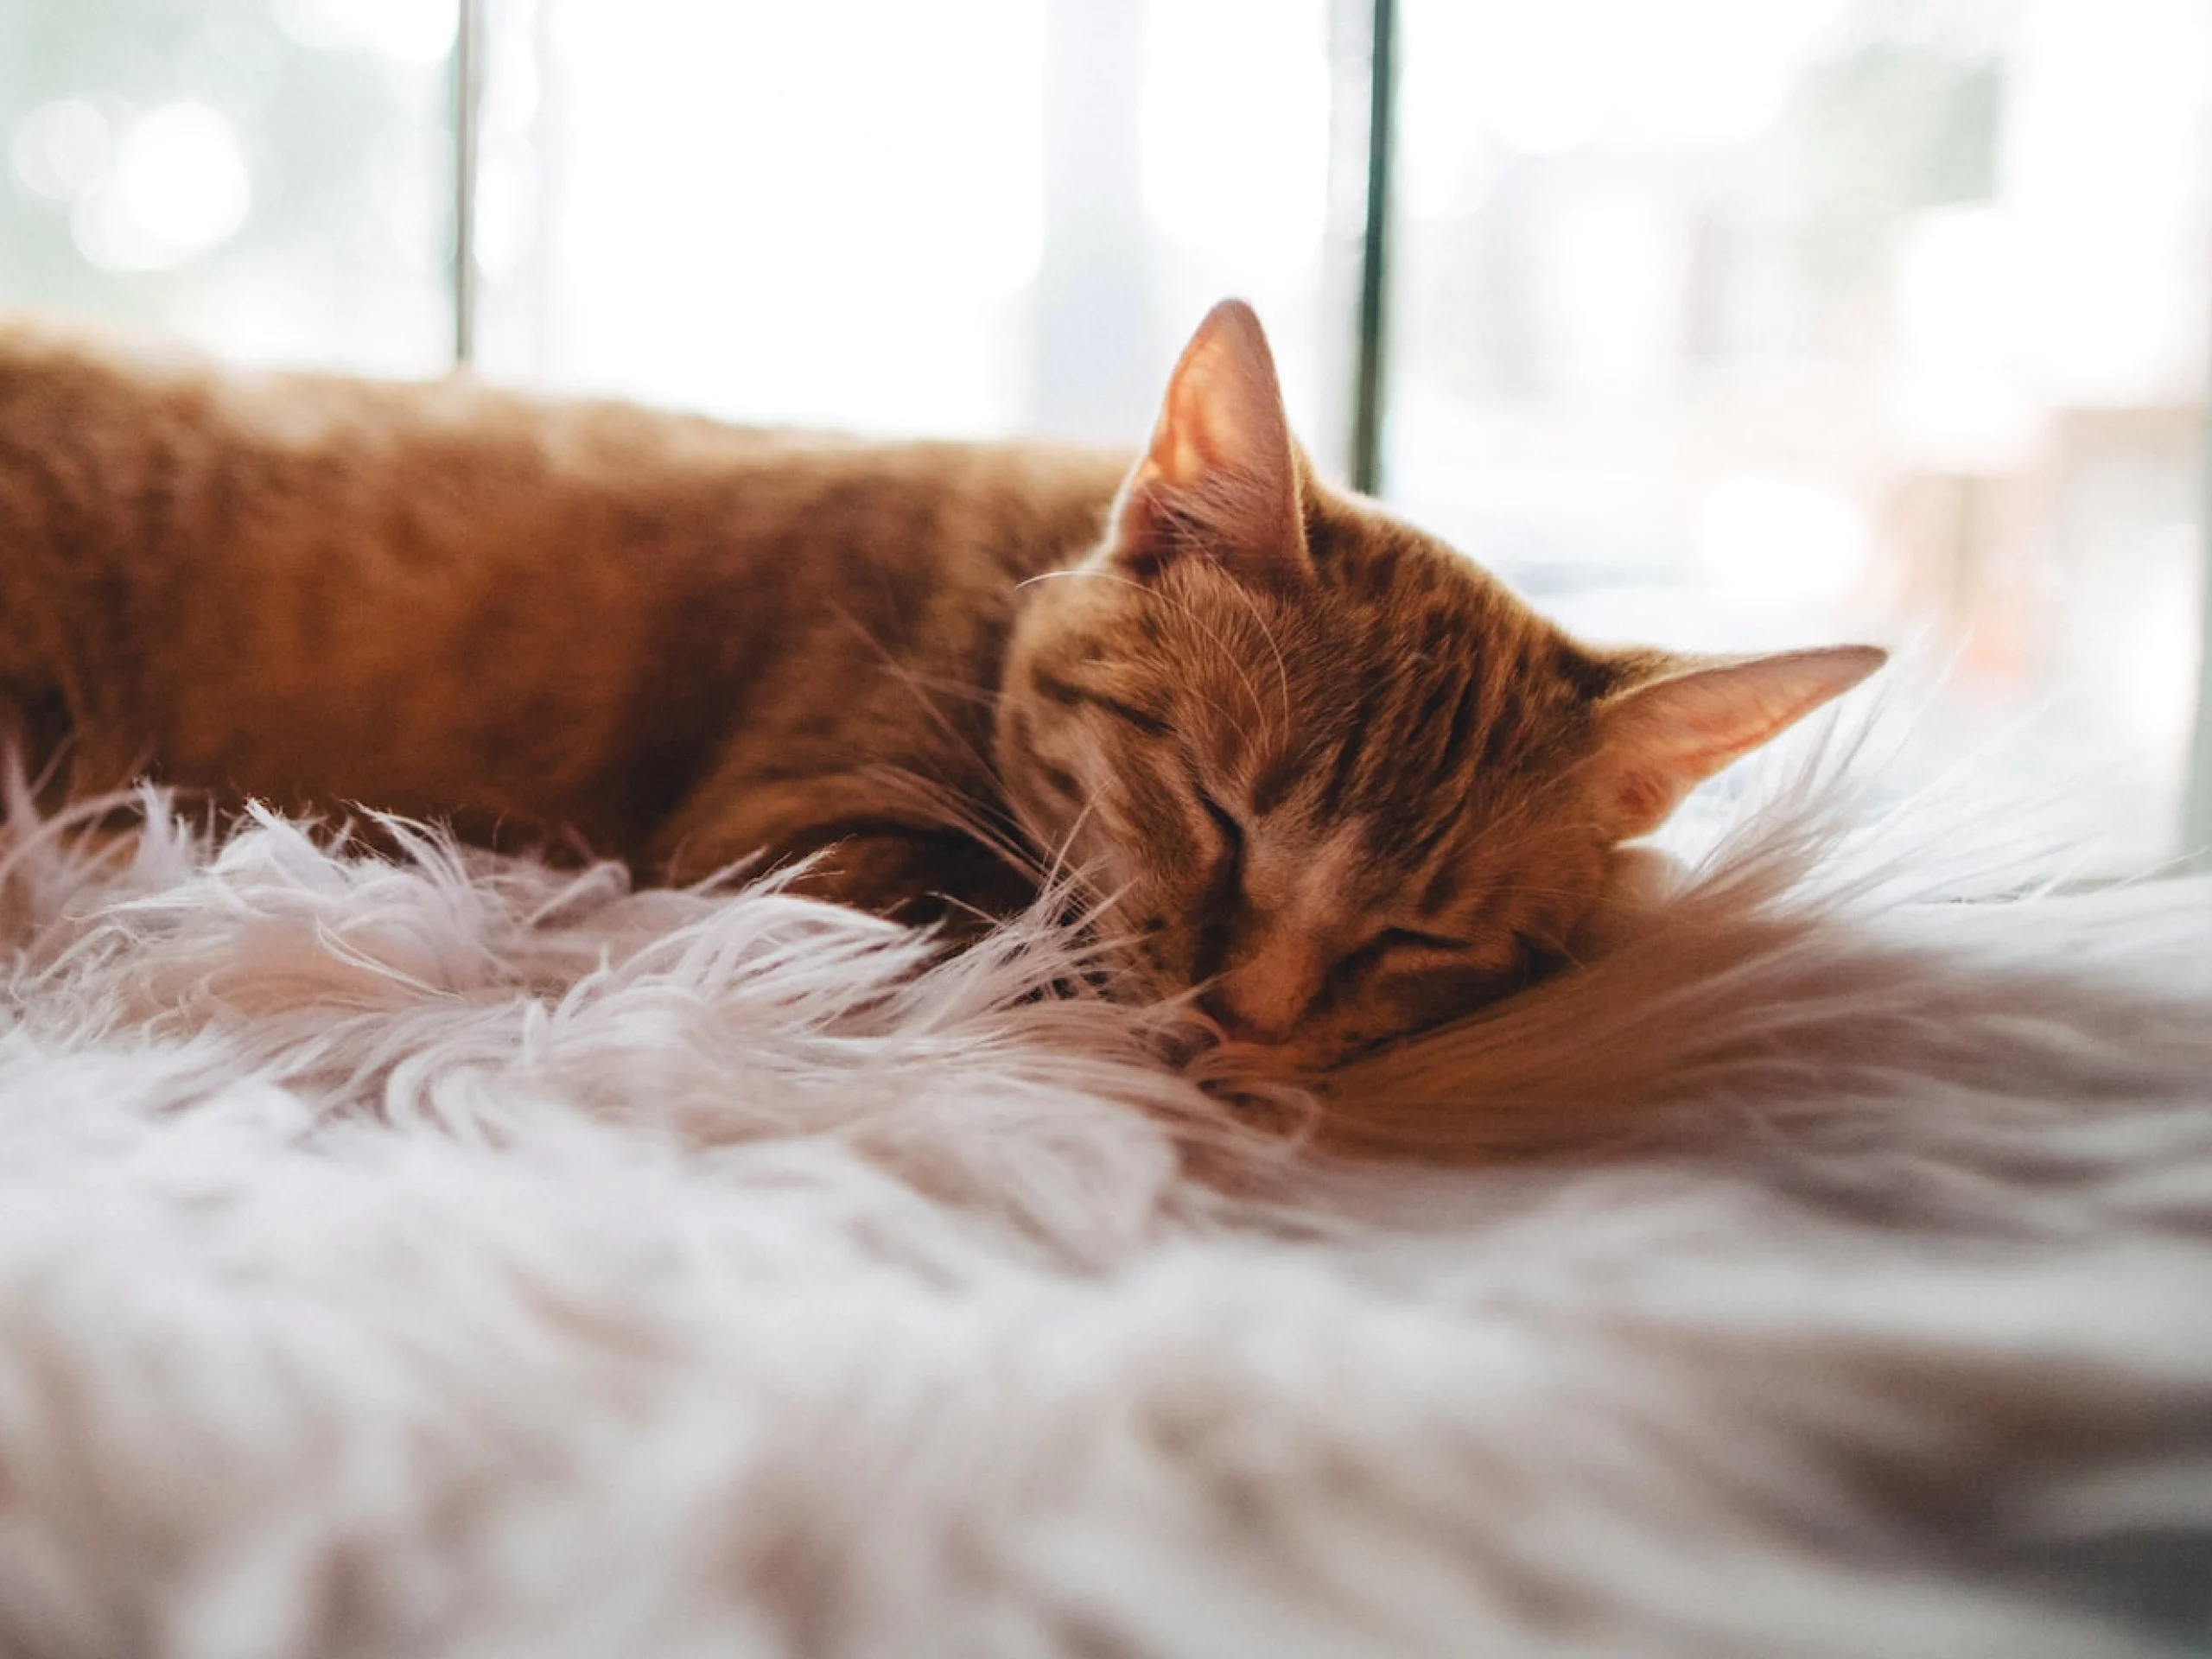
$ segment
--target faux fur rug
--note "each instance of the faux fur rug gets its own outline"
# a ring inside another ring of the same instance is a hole
[[[2212,1652],[2212,887],[2196,880],[2065,893],[1975,816],[1925,804],[1870,813],[1845,766],[1778,778],[1726,810],[1691,880],[1602,961],[1349,1077],[1323,1102],[1181,1062],[1173,1014],[1122,1008],[1084,986],[1077,944],[1040,921],[949,960],[897,929],[775,892],[633,893],[612,872],[563,873],[416,841],[399,861],[335,851],[274,820],[211,845],[150,796],[143,832],[119,841],[14,812],[0,876],[0,1649],[15,1656],[2098,1656]]]

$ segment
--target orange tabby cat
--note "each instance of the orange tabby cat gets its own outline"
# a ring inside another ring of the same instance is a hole
[[[1612,880],[1618,844],[1652,830],[1694,785],[1872,672],[1882,653],[1857,647],[1714,662],[1575,642],[1464,556],[1316,478],[1287,431],[1269,350],[1253,313],[1230,302],[1210,314],[1175,367],[1147,449],[1122,459],[1021,445],[872,444],[729,427],[611,404],[531,401],[458,378],[426,385],[233,372],[130,355],[29,320],[0,325],[0,705],[57,789],[83,794],[139,775],[294,808],[353,804],[450,822],[467,836],[569,836],[655,878],[690,880],[756,854],[773,862],[824,849],[817,889],[880,909],[932,897],[1001,912],[1033,897],[1039,872],[1065,861],[1091,884],[1106,931],[1156,991],[1195,991],[1226,1033],[1319,1066],[1492,998],[1560,959]]]

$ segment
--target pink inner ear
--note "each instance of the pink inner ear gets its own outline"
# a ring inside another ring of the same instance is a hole
[[[1214,308],[1185,348],[1170,379],[1148,449],[1128,479],[1116,514],[1116,554],[1129,572],[1147,578],[1185,556],[1205,556],[1241,575],[1268,577],[1306,573],[1298,471],[1268,346],[1250,308],[1232,300]]]
[[[1600,811],[1610,834],[1624,840],[1657,828],[1694,786],[1874,672],[1887,654],[1873,647],[1848,645],[1693,667],[1621,694],[1602,709],[1596,778]]]
[[[1287,467],[1289,436],[1269,349],[1253,313],[1236,302],[1225,302],[1211,313],[1184,352],[1171,378],[1148,456],[1161,482],[1171,489],[1196,487],[1216,468],[1257,474]]]

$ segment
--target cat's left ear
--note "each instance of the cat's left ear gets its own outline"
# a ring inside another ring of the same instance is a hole
[[[1866,678],[1886,661],[1886,652],[1870,646],[1844,646],[1734,659],[1691,659],[1607,699],[1599,709],[1599,743],[1589,772],[1600,824],[1615,839],[1630,839],[1656,829],[1695,785]]]
[[[1258,320],[1248,304],[1223,301],[1208,314],[1177,362],[1147,452],[1138,460],[1115,504],[1107,554],[1118,569],[1140,580],[1150,580],[1180,559],[1203,557],[1247,580],[1281,582],[1301,580],[1313,573],[1304,535],[1299,463],[1291,437],[1270,349]]]

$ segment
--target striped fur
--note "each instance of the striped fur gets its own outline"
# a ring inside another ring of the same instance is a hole
[[[1468,563],[1356,502],[1310,489],[1305,524],[1316,578],[1282,592],[1238,582],[1202,561],[1183,561],[1155,584],[1130,584],[1103,567],[1045,584],[1026,611],[1001,715],[1008,787],[1036,839],[1068,849],[1106,893],[1157,990],[1208,984],[1208,1007],[1228,1025],[1309,1059],[1325,1058],[1498,995],[1563,957],[1607,880],[1611,845],[1589,813],[1577,810],[1573,781],[1597,745],[1596,705],[1619,683],[1622,669],[1580,647]]]
[[[1704,665],[1579,645],[1461,556],[1315,479],[1287,434],[1267,344],[1249,309],[1228,303],[1207,318],[1170,380],[1160,425],[1138,461],[1026,445],[879,444],[746,429],[610,404],[529,400],[459,378],[427,385],[235,372],[116,347],[32,319],[0,323],[0,710],[56,796],[93,792],[143,773],[226,800],[435,818],[478,840],[575,845],[664,880],[814,855],[817,891],[901,914],[1000,915],[1028,905],[1055,871],[1080,882],[1147,993],[1196,995],[1223,1032],[1316,1067],[1500,994],[1566,959],[1605,899],[1617,842],[1649,827],[1698,779],[1872,670],[1872,652]]]
[[[1880,653],[1851,649],[1735,663],[1690,663],[1648,651],[1596,651],[1573,639],[1464,556],[1316,480],[1285,429],[1268,347],[1249,311],[1224,306],[1210,317],[1178,368],[1151,448],[1122,489],[1108,542],[1076,569],[1036,583],[1017,623],[1000,709],[1000,756],[1007,793],[1036,843],[1065,849],[1106,898],[1106,914],[1149,990],[1166,995],[1193,989],[1224,1034],[1267,1046],[1292,1069],[1313,1070],[1504,995],[1567,962],[1601,932],[1627,879],[1616,847],[1656,824],[1694,782],[1872,671]]]

